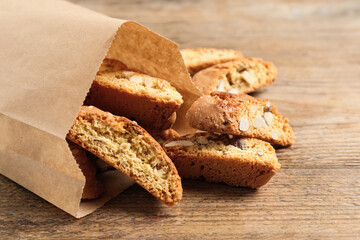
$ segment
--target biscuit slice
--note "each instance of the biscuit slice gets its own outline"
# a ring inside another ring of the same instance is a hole
[[[100,181],[96,179],[96,173],[97,171],[95,166],[93,162],[89,159],[87,155],[86,150],[75,144],[69,141],[68,140],[68,144],[71,151],[85,178],[85,184],[82,195],[82,199],[94,199],[100,196],[105,190],[103,185]]]
[[[213,65],[230,61],[237,59],[243,58],[243,54],[235,50],[229,49],[202,48],[195,49],[185,49],[181,50],[181,53],[188,71],[190,74],[192,76],[199,71],[206,68],[213,66]]]
[[[87,105],[92,105],[119,116],[123,116],[136,121],[143,127],[147,129],[159,130],[163,130],[171,127],[176,118],[175,111],[180,107],[183,102],[181,94],[175,88],[171,86],[169,82],[143,74],[124,70],[125,71],[105,72],[99,72],[96,76],[84,104]]]
[[[275,145],[284,146],[288,146],[294,144],[294,134],[292,129],[288,122],[288,119],[282,116],[274,106],[267,100],[258,99],[245,94],[241,95],[219,92],[215,92],[210,95],[204,95],[194,102],[186,114],[186,118],[191,127],[201,130],[222,133],[238,135],[256,138],[269,142]]]
[[[274,148],[268,143],[254,138],[242,138],[238,136],[227,135],[225,134],[219,135],[207,132],[208,133],[197,133],[193,135],[187,135],[176,139],[172,139],[168,141],[163,145],[166,152],[175,164],[181,177],[195,179],[203,176],[207,182],[223,182],[232,186],[240,186],[258,188],[266,184],[277,171],[280,167],[276,155]]]
[[[270,62],[264,62],[263,60],[256,58],[243,58],[243,59],[215,65],[199,72],[194,75],[193,80],[194,84],[198,87],[201,92],[205,94],[209,94],[216,91],[234,93],[240,94],[252,92],[260,88],[268,85],[274,82],[276,77],[277,71],[276,67]]]
[[[181,180],[174,165],[162,148],[146,131],[134,122],[122,117],[115,116],[109,113],[104,112],[94,107],[82,106],[74,123],[67,136],[68,139],[79,145],[131,178],[153,195],[161,201],[168,205],[173,205],[181,199],[182,191]]]
[[[118,60],[105,58],[103,61],[103,62],[99,69],[99,72],[104,71],[117,71],[126,70],[128,69],[126,65]]]

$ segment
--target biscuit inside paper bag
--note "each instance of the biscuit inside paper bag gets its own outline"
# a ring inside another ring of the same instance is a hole
[[[131,180],[117,172],[111,171],[99,177],[105,185],[106,191],[99,199],[84,202],[80,201],[85,181],[84,177],[77,165],[65,141],[65,137],[72,124],[98,70],[105,57],[117,59],[133,69],[137,69],[152,76],[168,80],[183,95],[184,103],[177,113],[178,117],[175,128],[180,134],[187,131],[184,119],[185,111],[200,94],[192,84],[176,44],[134,22],[111,18],[64,1],[48,1],[44,0],[24,1],[17,0],[11,1],[0,0],[0,7],[4,13],[0,15],[2,34],[0,41],[0,100],[0,173],[4,175],[75,217],[81,217],[89,214],[132,184]]]

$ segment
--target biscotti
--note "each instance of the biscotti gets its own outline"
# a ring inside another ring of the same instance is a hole
[[[245,94],[241,95],[219,92],[215,92],[210,95],[204,95],[194,102],[186,114],[186,118],[190,126],[197,129],[206,131],[230,134],[239,135],[247,137],[253,137],[267,141],[275,145],[284,146],[288,146],[294,144],[294,134],[292,129],[288,122],[288,119],[282,116],[274,106],[268,101],[255,98]]]
[[[202,48],[196,49],[185,49],[181,50],[181,53],[188,71],[190,74],[192,76],[199,71],[203,69],[207,68],[216,64],[222,63],[237,59],[243,58],[243,55],[239,52],[235,50],[229,49]]]
[[[99,72],[96,76],[84,104],[95,106],[105,111],[108,111],[116,115],[123,116],[136,121],[143,127],[147,129],[159,130],[163,130],[171,127],[176,118],[175,111],[180,107],[183,102],[181,94],[165,80],[152,77],[147,75],[125,70],[112,72],[111,71]]]
[[[269,143],[253,138],[243,138],[236,136],[223,134],[219,135],[207,132],[208,133],[197,133],[193,135],[189,135],[174,139],[169,140],[162,145],[175,164],[181,177],[194,179],[204,177],[206,181],[213,182],[223,182],[232,186],[243,186],[247,187],[258,188],[266,184],[277,171],[280,167],[274,149]]]
[[[89,159],[85,150],[72,142],[68,141],[69,147],[75,159],[85,178],[85,184],[83,189],[82,198],[83,199],[93,199],[99,197],[105,190],[103,185],[96,177],[96,173],[97,171],[95,166],[93,162]]]
[[[94,107],[83,106],[80,110],[76,119],[67,136],[67,138],[95,155],[126,175],[130,177],[161,201],[168,205],[173,205],[181,199],[182,191],[181,180],[175,167],[160,145],[142,128],[134,122],[126,118],[112,115]]]
[[[216,91],[234,93],[240,94],[252,92],[262,87],[269,85],[275,81],[277,70],[275,66],[270,62],[264,62],[263,60],[256,58],[245,58],[237,60],[215,65],[198,72],[193,77],[193,82],[203,94],[209,94]]]
[[[127,66],[123,63],[119,61],[118,60],[105,58],[102,63],[99,69],[99,72],[106,71],[114,71],[129,70]]]

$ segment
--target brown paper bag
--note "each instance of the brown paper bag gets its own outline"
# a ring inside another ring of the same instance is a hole
[[[174,126],[181,134],[189,130],[184,121],[184,113],[193,101],[201,95],[192,84],[176,44],[134,22],[111,18],[63,1],[32,0],[34,1],[16,0],[10,1],[0,0],[0,28],[2,32],[0,41],[0,173],[9,178],[77,218],[90,213],[131,185],[133,181],[115,170],[100,176],[107,189],[106,194],[97,200],[80,202],[85,180],[68,147],[65,137],[75,118],[102,61],[106,55],[124,62],[127,66],[140,70],[150,75],[168,80],[183,95],[185,103],[178,112],[178,119]]]

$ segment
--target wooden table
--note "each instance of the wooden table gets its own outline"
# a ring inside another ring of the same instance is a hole
[[[74,218],[6,178],[0,175],[0,238],[60,238],[78,238],[177,239],[226,238],[271,239],[360,239],[360,5],[359,1],[302,1],[298,0],[256,1],[192,1],[188,0],[180,1],[116,1],[72,0],[76,3],[114,17],[136,20],[155,31],[177,42],[182,47],[210,47],[239,49],[246,56],[260,57],[274,62],[278,67],[278,79],[274,84],[256,93],[257,97],[270,99],[290,121],[296,133],[296,144],[290,148],[277,150],[282,167],[275,177],[265,186],[258,190],[230,187],[226,185],[187,180],[183,181],[184,193],[182,202],[173,207],[166,207],[139,186],[132,187],[89,216],[79,219]]]

